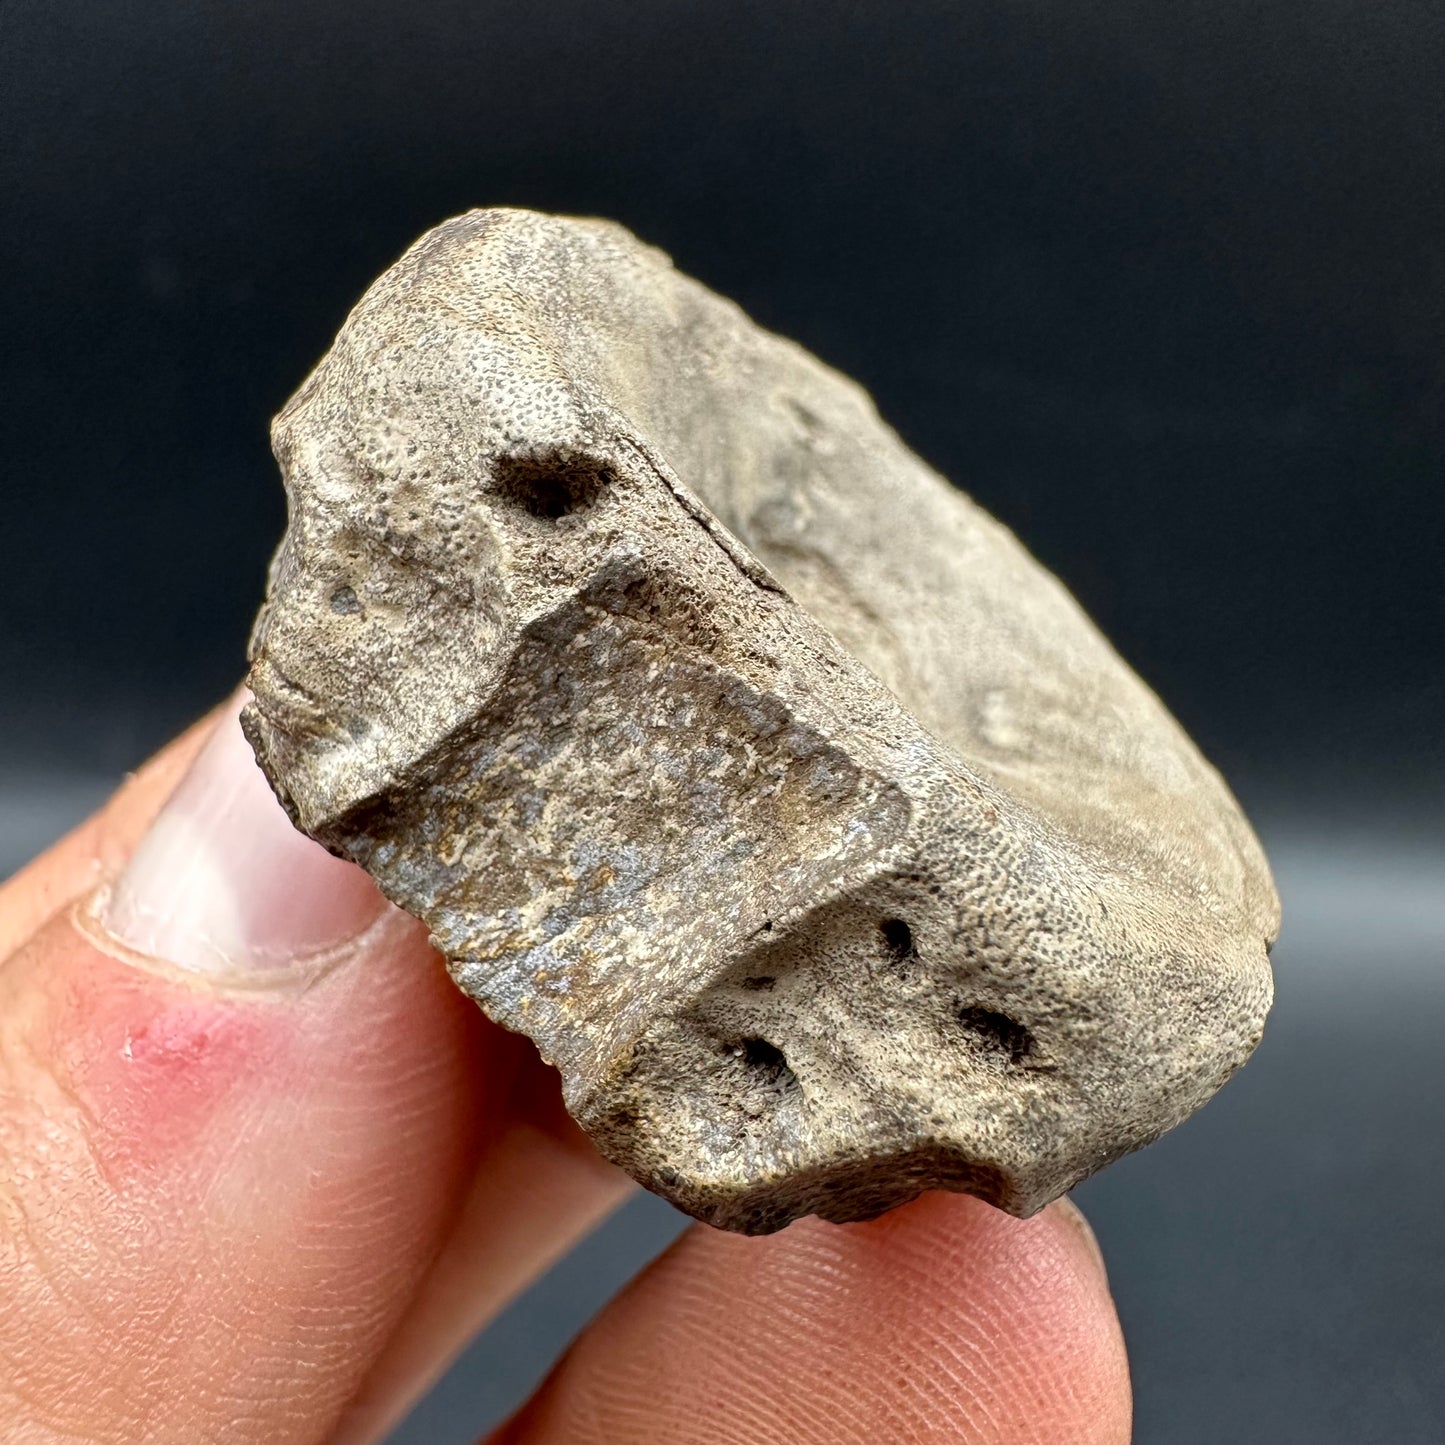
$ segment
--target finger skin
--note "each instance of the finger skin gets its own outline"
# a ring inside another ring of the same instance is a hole
[[[378,1439],[474,1331],[624,1195],[627,1181],[600,1160],[562,1113],[555,1079],[523,1041],[501,1033],[454,990],[417,926],[397,914],[323,967],[266,990],[228,991],[108,941],[91,921],[88,894],[122,867],[214,725],[214,714],[141,769],[100,812],[0,888],[0,1320],[0,1437],[7,1441],[330,1441],[351,1445]]]
[[[368,948],[365,970],[346,960],[295,996],[222,994],[100,952],[66,912],[56,917],[0,971],[0,1311],[0,1418],[26,1422],[20,1440],[296,1442],[323,1439],[386,1340],[436,1252],[463,1194],[488,1100],[476,1096],[483,1071],[469,1067],[468,1018],[416,931],[383,916],[395,936]]]
[[[467,1343],[522,1290],[637,1189],[629,1177],[602,1159],[563,1110],[557,1078],[522,1039],[502,1036],[522,1054],[502,1121],[484,1142],[465,1203],[402,1322],[348,1407],[328,1445],[368,1445],[382,1440]]]
[[[693,1229],[594,1322],[530,1404],[491,1440],[497,1445],[865,1445],[1125,1445],[1130,1435],[1128,1372],[1122,1341],[1095,1247],[1074,1216],[1056,1206],[1030,1221],[1016,1221],[971,1198],[934,1193],[871,1223],[838,1227],[808,1219],[762,1241]]]

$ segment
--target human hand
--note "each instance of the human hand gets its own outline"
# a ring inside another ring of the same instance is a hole
[[[495,1028],[451,985],[418,924],[384,902],[366,875],[292,831],[242,740],[231,704],[154,758],[94,817],[0,889],[0,1441],[297,1445],[377,1442],[468,1338],[627,1194],[631,1184],[594,1153],[563,1112],[554,1078],[523,1040]],[[809,1219],[762,1240],[695,1227],[597,1318],[498,1442],[677,1445],[883,1445],[935,1441],[1022,1445],[1117,1445],[1129,1438],[1128,1367],[1097,1249],[1078,1211],[1061,1203],[1022,1223],[967,1197],[931,1194],[872,1223],[837,1227]]]

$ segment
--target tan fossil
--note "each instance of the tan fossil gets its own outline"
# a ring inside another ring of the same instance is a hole
[[[722,1227],[763,1233],[809,1212],[839,1221],[870,1216],[932,1187],[967,1190],[1022,1215],[1182,1120],[1226,1080],[1256,1045],[1272,992],[1266,951],[1278,906],[1263,856],[1231,795],[1158,701],[1013,536],[906,450],[861,389],[688,278],[618,225],[495,209],[467,214],[428,233],[372,286],[273,429],[292,512],[253,638],[247,736],[297,826],[370,871],[389,897],[424,921],[458,984],[497,1021],[531,1036],[561,1074],[567,1105],[605,1154],[688,1212]]]

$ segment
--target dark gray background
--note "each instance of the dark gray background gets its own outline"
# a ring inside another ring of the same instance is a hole
[[[908,441],[1010,524],[1065,580],[1233,781],[1275,858],[1287,907],[1276,1014],[1257,1060],[1193,1123],[1080,1191],[1107,1250],[1137,1378],[1140,1441],[1438,1445],[1445,1439],[1445,1244],[1441,1227],[1442,903],[1442,279],[1441,10],[1430,0],[1065,4],[1063,0],[867,4],[308,0],[0,0],[0,874],[80,815],[117,775],[232,685],[283,509],[264,424],[320,353],[362,287],[424,227],[473,204],[508,203],[617,216],[691,271],[865,382]],[[466,1440],[512,1402],[579,1321],[677,1226],[660,1204],[634,1205],[490,1332],[396,1439],[414,1445]]]

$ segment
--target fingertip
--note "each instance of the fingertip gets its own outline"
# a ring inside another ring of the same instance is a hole
[[[471,1038],[481,1017],[452,987],[416,925],[398,915],[358,938],[322,975],[273,987],[234,989],[98,943],[71,908],[51,919],[0,972],[0,1214],[33,1221],[11,1246],[10,1311],[0,1318],[0,1393],[11,1387],[78,1436],[95,1432],[123,1406],[145,1439],[275,1439],[281,1422],[309,1421],[310,1439],[337,1417],[405,1310],[463,1201],[478,1129],[506,1084],[489,1097]],[[216,1396],[217,1378],[246,1391],[243,1404]]]
[[[10,1261],[0,1327],[0,1396],[78,1437],[110,1438],[123,1416],[125,1437],[151,1440],[329,1438],[344,1413],[348,1438],[373,1439],[480,1319],[617,1199],[618,1185],[556,1120],[555,1078],[532,1079],[532,1093],[513,1098],[522,1050],[452,985],[419,924],[385,903],[367,876],[292,831],[237,730],[234,698],[144,768],[97,814],[0,891],[0,1250]]]
[[[1120,1445],[1130,1437],[1128,1370],[1116,1316],[1095,1256],[1068,1210],[1051,1209],[1022,1222],[968,1197],[932,1193],[873,1222],[839,1227],[808,1219],[769,1239],[751,1240],[695,1228],[607,1311],[503,1438],[515,1441],[693,1441],[706,1420],[710,1445],[773,1440],[823,1445],[841,1441],[965,1441],[988,1445]]]

